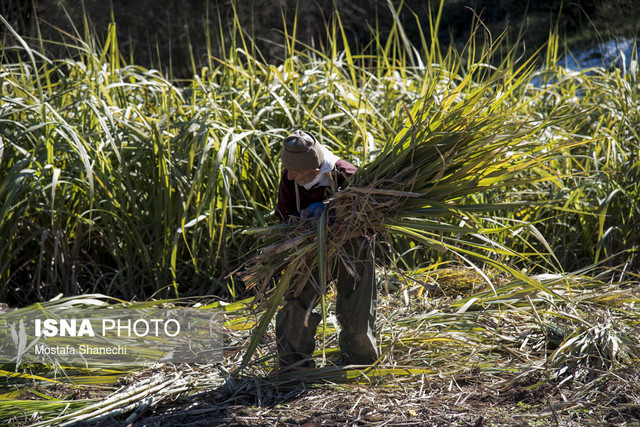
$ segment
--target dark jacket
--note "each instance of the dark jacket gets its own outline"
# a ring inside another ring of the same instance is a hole
[[[284,170],[280,181],[278,192],[278,200],[275,213],[281,222],[285,222],[289,216],[299,216],[300,214],[296,206],[296,196],[295,181],[287,179],[287,170]],[[308,190],[302,186],[298,186],[298,190],[300,201],[300,209],[304,209],[314,202],[320,202],[331,196],[331,188],[317,185]],[[348,177],[354,174],[357,169],[354,165],[344,160],[340,159],[336,163],[332,172],[337,188],[341,188]]]

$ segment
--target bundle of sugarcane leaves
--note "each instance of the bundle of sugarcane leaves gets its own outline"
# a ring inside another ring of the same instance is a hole
[[[533,118],[520,111],[514,91],[525,82],[525,77],[510,80],[510,89],[503,76],[495,75],[483,84],[471,87],[470,74],[456,86],[433,84],[423,99],[408,112],[405,125],[392,141],[388,142],[374,159],[360,168],[349,180],[347,185],[328,200],[321,218],[292,218],[289,223],[245,231],[261,235],[263,245],[258,254],[243,264],[242,276],[247,287],[257,289],[258,301],[267,302],[267,307],[245,356],[245,364],[249,361],[284,295],[289,290],[297,291],[310,282],[323,296],[330,281],[331,266],[342,261],[348,268],[351,261],[342,247],[345,240],[359,236],[370,236],[391,242],[396,235],[410,238],[430,249],[453,252],[466,260],[472,258],[505,271],[540,288],[545,286],[499,260],[502,256],[526,257],[498,243],[491,236],[524,225],[492,220],[489,214],[533,204],[530,200],[483,204],[465,202],[472,196],[491,190],[517,188],[529,183],[557,179],[557,173],[544,165],[569,145],[579,143],[567,139],[563,147],[556,141],[542,141],[543,130],[558,123],[563,117]],[[277,285],[268,290],[268,284],[273,277],[279,277]]]

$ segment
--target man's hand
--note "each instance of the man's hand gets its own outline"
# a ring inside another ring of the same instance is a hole
[[[324,209],[324,204],[321,202],[316,202],[311,204],[308,207],[302,211],[303,215],[302,216],[319,218],[321,215]]]

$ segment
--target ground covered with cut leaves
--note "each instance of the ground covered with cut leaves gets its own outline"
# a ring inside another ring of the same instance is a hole
[[[640,366],[638,339],[640,283],[633,276],[616,274],[616,282],[592,275],[540,276],[530,283],[509,279],[501,273],[461,268],[431,268],[408,275],[381,274],[378,321],[381,356],[376,366],[338,368],[331,363],[338,356],[336,325],[333,304],[328,305],[326,328],[318,328],[317,368],[282,375],[273,371],[274,337],[270,328],[250,364],[239,370],[253,328],[261,316],[237,303],[220,306],[225,310],[225,357],[220,365],[159,365],[142,370],[120,368],[102,372],[65,372],[66,377],[58,375],[56,382],[8,378],[0,405],[14,416],[3,416],[2,421],[11,424],[63,425],[76,422],[99,426],[124,425],[142,426],[207,425],[399,425],[640,425]]]
[[[125,421],[131,415],[109,416],[87,424],[97,426],[126,425],[142,426],[273,425],[369,425],[373,426],[392,425],[400,426],[409,425],[523,425],[640,425],[640,380],[637,369],[628,368],[605,373],[591,382],[584,384],[569,382],[560,385],[555,381],[539,384],[546,379],[545,373],[533,370],[520,375],[504,374],[490,375],[472,371],[465,375],[451,376],[444,374],[429,378],[420,375],[400,380],[389,377],[358,384],[345,384],[323,379],[314,383],[292,380],[283,386],[282,381],[256,378],[238,381],[236,390],[231,390],[225,385],[191,395],[177,395],[162,399],[144,411],[140,411],[135,420]],[[182,368],[143,372],[127,381],[133,384],[150,375],[169,375],[181,370],[183,375],[198,375],[198,371]],[[83,395],[76,395],[77,400],[105,393],[88,391]]]
[[[391,379],[374,384],[340,385],[328,381],[317,384],[300,383],[297,389],[279,390],[259,380],[244,382],[236,394],[228,395],[218,391],[203,394],[196,399],[181,399],[162,405],[133,425],[139,426],[172,425],[204,426],[213,424],[232,425],[370,425],[374,426],[391,425],[401,426],[410,425],[557,425],[640,425],[639,387],[637,371],[608,373],[590,384],[562,384],[550,383],[532,388],[542,375],[534,371],[517,379],[514,375],[485,375],[471,372],[466,376],[458,378],[443,376],[427,379],[419,376],[412,379],[413,384],[407,384]],[[109,425],[116,420],[111,419],[103,425]]]

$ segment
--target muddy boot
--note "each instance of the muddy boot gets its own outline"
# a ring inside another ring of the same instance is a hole
[[[285,296],[285,305],[281,308],[276,317],[276,331],[279,367],[288,369],[305,368],[311,368],[316,365],[312,358],[315,347],[315,339],[317,327],[323,317],[313,311],[309,316],[305,327],[305,317],[309,306],[317,304],[314,287],[308,284],[297,298],[292,294]]]
[[[341,353],[340,364],[350,364],[367,365],[372,364],[378,359],[375,324],[377,304],[377,293],[375,279],[375,268],[373,246],[366,238],[355,238],[346,242],[344,248],[350,259],[346,261],[347,265],[343,262],[339,261],[336,284],[337,290],[336,315],[342,329],[339,338]]]

